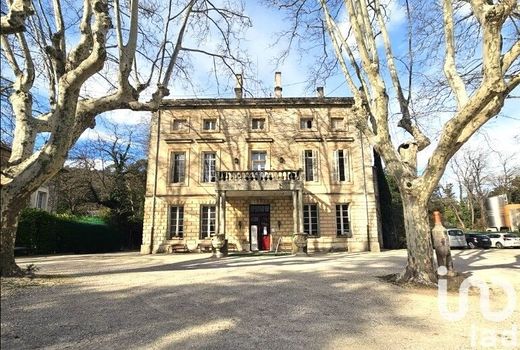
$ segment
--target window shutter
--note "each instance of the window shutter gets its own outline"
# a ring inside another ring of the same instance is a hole
[[[301,163],[302,175],[302,179],[305,180],[306,178],[305,161],[305,150],[302,150],[301,157]]]
[[[218,171],[219,173],[221,166],[220,161],[220,151],[215,153],[215,181],[217,180],[218,176]]]
[[[318,180],[318,169],[319,171],[318,165],[319,161],[318,154],[317,150],[312,150],[313,158],[313,181],[317,182]]]
[[[346,181],[350,182],[351,180],[351,158],[350,151],[347,149],[344,150],[345,164],[345,170],[346,172],[345,177]]]
[[[185,179],[186,166],[186,162],[187,156],[186,158],[186,153],[180,153],[183,155],[179,158],[181,159],[180,164],[180,171],[179,182],[184,183]]]
[[[170,183],[174,181],[174,171],[175,167],[174,154],[172,151],[170,154],[170,172],[169,181]]]
[[[339,180],[339,175],[338,156],[338,152],[339,151],[335,150],[333,152],[333,180],[334,182],[338,182]]]
[[[205,181],[205,165],[204,152],[202,152],[200,156],[200,175],[201,173],[200,181],[203,182]]]

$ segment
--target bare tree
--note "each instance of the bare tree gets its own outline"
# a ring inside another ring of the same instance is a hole
[[[452,169],[455,173],[466,194],[466,198],[471,212],[471,226],[475,228],[475,210],[478,206],[479,214],[479,220],[478,224],[479,228],[483,228],[487,227],[486,211],[485,206],[485,201],[488,195],[491,183],[491,177],[489,167],[489,153],[482,150],[476,150],[466,149],[452,159]]]
[[[2,15],[2,34],[17,32],[11,35],[1,35],[2,57],[9,65],[2,65],[2,74],[13,81],[10,99],[15,121],[11,156],[8,166],[1,172],[1,231],[0,272],[3,277],[21,273],[14,260],[13,250],[19,214],[33,191],[59,171],[70,149],[86,129],[95,125],[95,117],[107,111],[122,109],[153,111],[158,109],[162,98],[170,93],[168,87],[182,77],[190,77],[190,57],[196,53],[211,57],[230,70],[240,70],[244,62],[241,56],[234,53],[240,32],[251,23],[242,13],[240,3],[227,2],[219,8],[210,0],[171,0],[165,3],[150,1],[140,3],[136,0],[126,2],[101,0],[84,0],[80,3],[70,2],[63,4],[58,0],[34,3],[14,0],[7,2],[8,13]],[[49,93],[46,110],[35,111],[34,101],[41,99],[41,92],[47,89]],[[45,144],[37,144],[37,135],[47,135]],[[19,21],[25,22],[24,31],[9,28],[20,28]],[[77,39],[75,47],[68,47]],[[151,99],[143,101],[148,95]]]
[[[516,154],[511,154],[507,155],[507,154],[498,153],[497,156],[499,163],[499,169],[491,179],[494,186],[494,192],[498,192],[495,194],[506,194],[508,199],[512,203],[514,203],[513,195],[515,178],[520,177],[520,170],[518,166],[515,166],[515,162]]]
[[[399,281],[414,282],[431,285],[437,282],[436,264],[434,260],[427,211],[427,204],[452,156],[480,127],[500,112],[508,95],[520,82],[518,58],[520,51],[519,33],[516,24],[519,9],[516,0],[492,1],[477,0],[459,1],[444,0],[439,3],[426,1],[404,1],[404,8],[409,25],[405,42],[408,49],[405,55],[395,55],[396,44],[392,42],[388,28],[387,7],[378,0],[320,0],[316,2],[273,0],[272,3],[283,9],[289,9],[294,23],[291,38],[313,38],[311,34],[305,35],[298,31],[322,34],[324,44],[330,43],[354,100],[352,115],[357,126],[383,159],[388,173],[397,180],[403,204],[407,241],[408,259],[406,268],[398,277]],[[431,140],[423,131],[418,119],[419,94],[412,93],[412,87],[419,82],[443,81],[437,95],[428,97],[445,107],[436,111],[446,119],[437,138],[437,143],[423,171],[419,175],[417,167],[417,154],[431,145]],[[426,63],[436,50],[442,51],[444,80],[440,75],[428,76],[429,65],[420,70],[415,62],[420,58]],[[410,137],[409,141],[394,146],[390,130],[393,119],[391,108],[392,99],[398,107],[398,124]],[[429,36],[414,42],[415,27],[423,27],[422,33],[428,32]],[[471,66],[465,62],[461,72],[461,52],[472,57]],[[477,43],[482,46],[468,53],[471,45]],[[420,54],[414,51],[415,44],[424,50]],[[428,18],[429,22],[414,22],[421,18]],[[331,52],[324,48],[326,56]]]

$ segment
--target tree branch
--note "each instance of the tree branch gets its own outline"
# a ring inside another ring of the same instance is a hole
[[[14,34],[25,31],[25,22],[26,18],[34,13],[31,0],[14,0],[9,4],[8,2],[9,9],[8,14],[0,16],[0,35]]]
[[[455,45],[454,32],[453,15],[452,0],[443,0],[443,16],[446,50],[444,66],[444,72],[450,86],[456,97],[459,108],[466,104],[468,98],[464,83],[457,71],[455,60]]]

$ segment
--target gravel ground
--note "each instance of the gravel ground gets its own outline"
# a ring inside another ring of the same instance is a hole
[[[497,323],[485,320],[480,312],[478,294],[470,295],[470,309],[462,320],[454,322],[444,320],[438,312],[437,290],[404,288],[381,281],[378,276],[400,271],[405,262],[406,251],[389,251],[381,253],[335,253],[306,257],[278,256],[230,257],[219,260],[212,260],[208,254],[189,254],[141,256],[135,253],[53,256],[18,259],[20,266],[35,264],[43,278],[2,280],[1,315],[1,348],[6,349],[233,349],[464,349],[487,347],[510,348],[514,341],[519,342],[520,304],[505,321]],[[520,250],[467,250],[454,252],[456,268],[482,278],[499,277],[513,284],[518,298],[520,294]],[[505,305],[506,296],[493,287],[492,304],[495,308]],[[450,295],[451,311],[456,309],[457,295]]]

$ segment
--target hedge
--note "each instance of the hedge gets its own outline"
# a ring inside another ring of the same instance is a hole
[[[108,225],[97,219],[87,220],[80,218],[68,216],[62,217],[48,213],[44,211],[33,209],[26,209],[22,214],[18,226],[16,241],[16,247],[25,247],[29,253],[34,254],[69,253],[94,253],[111,252],[120,250],[122,245],[122,234]]]

